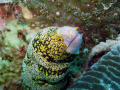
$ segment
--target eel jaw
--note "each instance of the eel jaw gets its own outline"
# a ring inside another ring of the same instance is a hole
[[[75,38],[72,40],[68,46],[67,51],[71,53],[72,54],[79,54],[79,50],[82,42],[82,36],[79,34],[77,34]]]

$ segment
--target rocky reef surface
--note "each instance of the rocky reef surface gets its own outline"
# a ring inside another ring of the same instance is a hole
[[[82,77],[77,80],[73,85],[71,85],[70,89],[67,90],[119,90],[120,88],[120,75],[119,77],[120,73],[119,71],[120,69],[120,45],[119,45],[114,48],[112,48],[110,52],[109,52],[105,55],[96,63],[90,68],[90,71],[84,72]]]

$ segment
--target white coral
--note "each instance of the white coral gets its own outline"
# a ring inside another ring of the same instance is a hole
[[[89,60],[95,55],[100,53],[101,52],[107,51],[106,52],[110,51],[110,50],[118,45],[120,45],[120,35],[118,35],[118,36],[115,40],[111,40],[111,39],[106,40],[106,42],[100,42],[99,44],[92,48],[91,53],[89,55],[88,61]]]

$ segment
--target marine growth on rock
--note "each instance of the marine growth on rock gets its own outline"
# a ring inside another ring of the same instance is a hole
[[[34,27],[38,27],[42,28],[50,26],[60,26],[58,27],[65,26],[69,26],[78,27],[78,29],[77,30],[82,34],[84,43],[83,46],[83,47],[91,49],[95,44],[97,44],[101,41],[106,41],[106,39],[112,39],[116,37],[119,32],[119,27],[120,29],[119,23],[120,25],[120,19],[119,15],[120,11],[120,5],[119,0],[29,0],[25,1],[23,0],[22,3],[32,12],[33,18],[29,19],[25,18],[20,18],[21,23],[22,23],[26,22],[31,24],[29,25],[34,28]]]
[[[77,65],[78,67],[76,68],[73,66],[74,67],[72,71],[76,71],[77,68],[80,72],[72,76],[73,78],[69,80],[66,86],[69,87],[76,79],[76,77],[79,77],[82,72],[81,71],[85,65],[84,65],[83,61],[85,61],[88,55],[89,54],[94,46],[102,41],[103,42],[104,42],[109,39],[115,39],[118,35],[120,32],[120,1],[118,0],[1,0],[0,3],[0,49],[1,65],[2,63],[0,70],[1,70],[0,75],[0,89],[11,90],[13,90],[22,89],[21,80],[20,81],[22,62],[26,52],[27,46],[32,38],[34,37],[35,33],[44,28],[54,26],[61,28],[62,26],[78,27],[77,30],[81,35],[83,39],[83,42],[80,49],[80,53],[77,57],[75,61],[72,65]],[[6,78],[7,73],[9,76],[9,78]],[[99,49],[101,52],[100,48]]]
[[[120,45],[116,46],[115,48],[111,49],[111,51],[106,54],[96,63],[90,68],[90,71],[88,71],[84,72],[82,77],[81,77],[68,89],[66,90],[119,90],[120,88]]]

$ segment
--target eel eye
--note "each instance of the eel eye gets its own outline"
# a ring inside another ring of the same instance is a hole
[[[63,42],[63,38],[58,38],[58,41]]]

